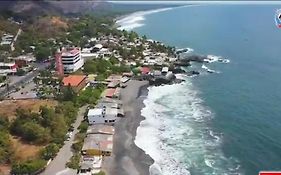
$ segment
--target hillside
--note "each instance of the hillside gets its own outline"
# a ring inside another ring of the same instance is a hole
[[[87,12],[94,10],[102,9],[106,7],[107,7],[107,2],[98,0],[94,1],[45,1],[47,0],[41,1],[37,0],[29,1],[22,1],[16,0],[14,1],[0,1],[0,13],[3,13],[16,15],[20,16],[24,18],[34,17],[44,15],[55,15],[84,13]]]

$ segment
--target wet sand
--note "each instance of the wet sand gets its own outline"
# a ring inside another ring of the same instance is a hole
[[[136,146],[134,142],[137,128],[142,120],[144,119],[141,115],[141,109],[144,107],[143,102],[147,92],[146,88],[149,82],[145,81],[139,81],[131,80],[126,88],[122,89],[121,94],[121,98],[123,105],[125,117],[118,120],[115,125],[114,143],[113,148],[113,152],[111,156],[105,158],[103,164],[103,168],[107,175],[149,175],[149,167],[153,162],[152,158],[148,155],[142,150]]]

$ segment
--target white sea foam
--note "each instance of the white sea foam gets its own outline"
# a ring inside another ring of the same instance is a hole
[[[211,63],[215,62],[228,63],[230,62],[230,60],[222,57],[221,56],[211,55],[207,55],[207,58],[203,60],[206,62]]]
[[[213,73],[220,73],[217,71],[213,70],[209,68],[204,64],[202,64],[202,69],[204,69],[208,71],[206,72]]]
[[[148,95],[144,102],[145,106],[141,112],[145,119],[141,122],[136,134],[135,144],[142,149],[153,158],[154,163],[150,168],[150,175],[187,175],[191,174],[190,171],[194,170],[199,174],[227,174],[230,168],[237,173],[237,161],[234,159],[229,159],[225,158],[220,148],[221,140],[222,139],[220,134],[213,131],[208,125],[208,123],[214,116],[210,109],[203,105],[203,100],[199,98],[199,93],[187,77],[186,82],[180,84],[160,86],[158,87],[149,87]]]
[[[189,54],[187,53],[191,53],[195,50],[193,49],[188,47],[186,48],[182,48],[176,49],[176,52],[181,51],[187,50],[184,52],[183,53]]]
[[[152,10],[144,11],[139,11],[131,14],[121,19],[116,21],[116,24],[120,26],[120,27],[117,28],[120,30],[127,30],[129,31],[136,28],[140,27],[144,25],[145,17],[145,16],[150,14],[157,13],[164,11],[170,10],[174,8],[163,8],[161,9]]]

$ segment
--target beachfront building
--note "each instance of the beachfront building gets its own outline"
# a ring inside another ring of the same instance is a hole
[[[106,124],[113,125],[115,122],[117,118],[117,113],[118,112],[114,113],[108,109],[104,108],[100,108],[98,109],[90,109],[88,112],[88,116],[87,114],[89,124],[91,125],[96,124]]]
[[[113,148],[113,135],[103,134],[88,134],[84,140],[84,143],[82,149],[82,155],[85,156],[110,156]]]
[[[117,80],[114,80],[110,82],[107,86],[109,88],[117,88],[117,86],[121,83]]]
[[[57,54],[56,55],[56,59],[57,67],[62,67],[64,73],[71,73],[76,71],[81,68],[84,64],[84,61],[81,55],[81,52],[79,48],[64,48]],[[62,64],[57,64],[60,63]]]
[[[120,90],[116,90],[119,88],[109,88],[107,89],[106,89],[105,93],[105,97],[112,98],[114,98],[119,99],[120,95]]]
[[[100,172],[102,165],[102,156],[83,156],[82,161],[80,163],[80,167],[78,171],[78,175],[90,175],[95,174]]]
[[[113,135],[115,132],[115,130],[113,126],[106,125],[100,124],[96,124],[98,125],[91,125],[89,126],[87,131],[87,135],[92,134],[104,134]]]
[[[123,110],[121,110],[116,108],[112,108],[104,106],[100,108],[91,109],[89,110],[87,115],[88,121],[90,125],[103,124],[110,125],[114,125],[115,121],[116,121],[117,117],[124,117]]]
[[[78,92],[85,87],[87,83],[86,80],[86,76],[84,75],[70,75],[68,76],[63,78],[62,83],[63,81],[63,85],[64,87],[68,87],[70,86],[73,90],[73,91],[77,93]]]

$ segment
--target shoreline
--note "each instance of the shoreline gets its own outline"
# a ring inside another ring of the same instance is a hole
[[[137,128],[140,126],[140,122],[145,119],[141,114],[141,110],[143,109],[144,105],[143,101],[146,96],[148,91],[147,88],[149,86],[147,81],[141,81],[131,80],[126,88],[121,90],[121,98],[123,105],[125,117],[118,120],[115,125],[115,132],[113,140],[113,149],[112,156],[104,158],[103,169],[107,174],[112,175],[148,175],[150,174],[149,170],[151,165],[154,163],[154,160],[140,148],[134,143],[137,132]]]

